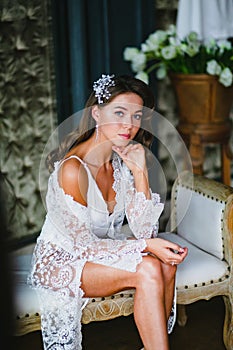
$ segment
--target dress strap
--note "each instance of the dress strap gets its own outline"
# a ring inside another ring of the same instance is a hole
[[[89,178],[91,177],[92,179],[92,176],[89,168],[88,167],[88,166],[82,159],[75,155],[73,155],[69,156],[68,158],[66,158],[61,161],[60,166],[66,161],[72,158],[74,158],[80,161],[81,164],[83,165],[87,172]]]
[[[82,159],[75,155],[73,155],[69,156],[69,157],[62,160],[61,164],[67,160],[72,159],[70,158],[75,158],[80,161],[80,163],[86,167],[87,165],[86,164]]]

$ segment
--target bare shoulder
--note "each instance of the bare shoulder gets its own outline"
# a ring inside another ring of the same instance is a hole
[[[59,170],[59,183],[62,179],[62,181],[67,180],[77,180],[77,177],[79,177],[81,170],[81,169],[83,166],[81,162],[76,158],[68,158],[70,159],[66,159],[62,164]]]
[[[59,184],[63,189],[65,193],[72,196],[74,200],[81,204],[86,206],[86,198],[88,183],[88,178],[87,173],[82,163],[76,158],[71,158],[64,161],[59,170],[58,177]]]

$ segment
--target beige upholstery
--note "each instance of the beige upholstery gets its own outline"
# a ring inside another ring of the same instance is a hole
[[[233,350],[233,318],[232,314],[233,294],[232,262],[233,258],[233,189],[222,184],[204,177],[183,172],[173,185],[171,204],[172,215],[171,225],[174,233],[160,233],[161,237],[177,242],[183,246],[188,246],[189,250],[188,258],[178,267],[176,284],[177,288],[177,301],[179,305],[178,320],[179,324],[185,324],[187,317],[181,305],[189,304],[201,299],[208,299],[218,295],[223,296],[226,307],[226,313],[224,327],[224,342],[228,350]],[[38,305],[35,292],[28,289],[25,283],[25,279],[28,272],[31,251],[19,255],[15,257],[14,273],[16,277],[15,299],[16,319],[16,336],[40,329],[40,317],[38,311]],[[110,297],[90,299],[83,312],[82,322],[86,324],[93,321],[106,320],[133,313],[133,304],[134,290],[120,292]]]
[[[133,313],[133,304],[134,290],[131,290],[118,293],[109,297],[94,298],[90,300],[86,306],[83,311],[82,320],[82,324],[87,324],[93,321],[103,321],[112,319],[121,316],[127,316]],[[33,331],[40,330],[41,326],[40,316],[39,312],[28,312],[20,315],[18,314],[16,318],[15,333],[16,336],[24,335]]]

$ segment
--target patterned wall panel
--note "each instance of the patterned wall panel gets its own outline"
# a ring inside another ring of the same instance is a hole
[[[53,53],[51,24],[49,0],[30,0],[10,1],[2,0],[0,6],[0,54],[1,58],[0,77],[0,105],[1,171],[3,182],[4,198],[0,198],[4,203],[7,215],[8,238],[12,239],[37,234],[41,227],[45,212],[41,199],[39,184],[39,167],[42,153],[45,145],[55,125],[56,116],[55,109],[54,78],[54,67],[52,57]]]

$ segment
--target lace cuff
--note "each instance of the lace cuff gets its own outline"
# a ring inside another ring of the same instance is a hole
[[[144,192],[138,192],[134,189],[127,192],[127,196],[128,200],[126,206],[126,213],[130,229],[131,229],[134,235],[137,239],[142,238],[146,239],[157,235],[158,229],[158,220],[164,208],[164,204],[160,202],[160,198],[159,194],[151,192],[151,199],[146,199]]]

